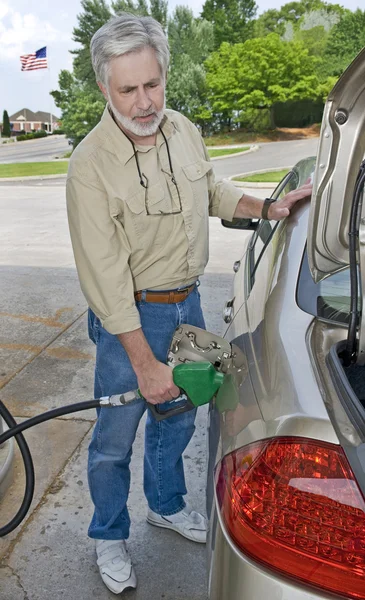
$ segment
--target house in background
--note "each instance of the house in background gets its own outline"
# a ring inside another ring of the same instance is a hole
[[[60,122],[58,117],[49,113],[42,111],[34,112],[28,109],[23,108],[9,117],[12,133],[12,135],[16,135],[23,131],[27,132],[44,130],[50,133],[60,127]]]

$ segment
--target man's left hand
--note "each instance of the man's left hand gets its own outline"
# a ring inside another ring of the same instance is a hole
[[[291,191],[279,200],[274,202],[269,206],[268,215],[268,219],[278,221],[288,216],[293,206],[300,200],[311,196],[312,190],[312,183],[308,180],[305,184],[298,188]],[[238,203],[233,218],[258,219],[262,218],[263,201],[258,198],[244,194]]]
[[[274,202],[269,206],[268,215],[268,219],[277,221],[281,220],[289,215],[292,208],[298,201],[307,197],[311,196],[312,190],[312,183],[307,183],[302,186],[296,189],[291,191],[287,194],[281,199],[276,202]]]

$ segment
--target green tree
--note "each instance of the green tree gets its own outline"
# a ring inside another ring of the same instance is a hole
[[[11,128],[8,113],[5,109],[3,112],[3,118],[2,135],[5,137],[10,137],[11,135]]]
[[[78,15],[78,24],[73,31],[73,40],[79,44],[80,48],[70,51],[74,55],[73,70],[76,79],[89,84],[93,87],[95,86],[95,77],[91,62],[90,49],[90,45],[91,39],[95,32],[111,18],[112,14],[105,0],[81,0],[81,5],[84,12]]]
[[[210,100],[213,113],[228,121],[236,116],[239,121],[248,109],[269,110],[271,117],[271,126],[274,127],[273,116],[273,105],[277,102],[284,102],[288,100],[309,99],[316,99],[320,96],[319,82],[315,72],[316,59],[310,55],[301,42],[283,42],[278,34],[271,34],[264,38],[258,38],[231,46],[227,43],[223,43],[218,51],[212,53],[206,62],[207,74],[207,83],[210,93]]]
[[[279,10],[273,9],[268,10],[258,17],[254,23],[254,37],[263,37],[271,33],[277,33],[281,36],[284,36],[289,24],[293,25],[290,30],[293,35],[296,28],[304,29],[310,29],[314,27],[322,25],[327,30],[324,22],[331,22],[331,16],[333,26],[339,19],[345,10],[337,4],[330,4],[322,0],[302,0],[298,2],[290,2],[282,6]]]
[[[167,106],[181,112],[189,118],[199,123],[204,130],[206,113],[204,109],[206,102],[206,85],[205,80],[206,74],[203,64],[213,47],[213,25],[206,20],[194,18],[192,10],[183,6],[178,6],[169,20],[168,25],[168,34],[171,56],[171,63],[167,83]]]
[[[280,11],[276,9],[270,9],[266,11],[255,20],[253,26],[253,37],[264,37],[272,33],[277,33],[281,36],[285,33],[285,21],[281,15]]]
[[[150,9],[148,6],[146,0],[115,0],[112,4],[112,8],[115,14],[122,12],[127,12],[142,16],[151,16],[157,20],[162,25],[163,29],[166,29],[167,23],[167,16],[168,2],[165,0],[150,0]]]
[[[115,0],[112,4],[112,8],[115,14],[122,12],[127,12],[138,15],[143,16],[148,16],[149,14],[148,6],[145,0],[138,0],[135,2],[132,0]]]
[[[100,120],[102,114],[105,106],[104,99],[96,86],[93,88],[87,83],[82,83],[76,80],[73,74],[66,70],[61,70],[59,77],[59,90],[52,92],[56,105],[62,110],[62,125],[65,132],[68,137],[73,140],[74,148]]]
[[[183,54],[180,59],[177,67],[171,70],[171,74],[169,74],[167,88],[167,106],[180,112],[192,120],[196,121],[206,97],[206,75],[204,66],[194,63],[187,54]]]
[[[325,63],[324,68],[327,75],[339,77],[360,51],[365,45],[365,12],[359,9],[354,12],[346,11],[341,19],[332,29],[329,35],[324,58]]]
[[[150,0],[150,15],[158,21],[162,26],[165,31],[167,24],[167,18],[168,4],[167,0]]]
[[[215,49],[219,48],[222,42],[234,43],[241,43],[252,37],[254,18],[257,10],[257,6],[255,0],[206,0],[203,6],[201,16],[212,23],[214,27],[214,37]]]
[[[289,21],[295,24],[299,22],[304,15],[317,11],[324,11],[329,14],[335,13],[336,14],[341,14],[345,10],[339,5],[326,2],[322,0],[302,0],[298,1],[290,2],[281,7],[280,11],[280,18],[285,21]]]
[[[177,6],[173,14],[168,23],[168,37],[172,64],[177,60],[180,55],[187,54],[194,63],[203,63],[213,49],[214,43],[214,39],[213,24],[204,19],[194,18],[192,10],[185,6]]]

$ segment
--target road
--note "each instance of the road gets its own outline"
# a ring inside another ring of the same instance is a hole
[[[49,409],[92,398],[95,348],[87,337],[86,303],[79,288],[68,231],[63,187],[1,187],[0,192],[0,340],[1,369],[0,374],[1,398],[18,421]],[[35,462],[36,480],[35,497],[27,524],[6,538],[0,539],[0,595],[3,600],[58,600],[99,598],[111,600],[116,597],[104,587],[96,568],[94,546],[87,536],[87,526],[92,512],[86,477],[87,449],[95,416],[92,410],[49,421],[25,432]],[[172,532],[150,526],[145,522],[146,504],[143,492],[142,471],[144,439],[142,422],[137,434],[132,461],[132,486],[129,501],[132,523],[129,545],[139,580],[138,591],[125,593],[126,600],[207,600],[206,582],[205,547],[188,541]],[[218,219],[210,219],[210,260],[200,288],[207,329],[222,334],[223,324],[221,314],[223,303],[229,296],[233,272],[232,264],[240,255],[241,242],[246,232],[223,229]],[[184,454],[189,500],[194,508],[205,512],[206,450],[206,408],[199,410],[194,437]],[[0,502],[0,524],[8,521],[23,496],[24,476],[20,458],[17,454],[14,483]]]
[[[318,138],[284,142],[276,142],[260,144],[258,151],[242,155],[213,161],[215,174],[217,180],[241,173],[264,169],[284,167],[289,167],[305,157],[315,155],[318,143]],[[65,185],[65,177],[40,180],[31,180],[20,182],[0,182],[0,186],[18,185],[35,186],[47,186],[56,187]],[[0,146],[0,158],[2,148]]]
[[[64,135],[57,135],[44,138],[22,142],[16,142],[9,144],[0,144],[0,163],[36,162],[47,161],[57,158],[62,158],[64,154],[70,150],[68,142]]]
[[[57,183],[52,180],[20,186],[0,187],[0,279],[0,350],[2,361],[0,377],[1,397],[18,421],[33,416],[48,409],[91,398],[95,350],[86,333],[86,304],[79,287],[67,227],[63,180]],[[105,589],[97,571],[93,544],[86,534],[92,508],[88,492],[85,469],[88,445],[94,420],[94,411],[87,411],[49,422],[25,432],[34,458],[37,479],[36,490],[29,520],[22,528],[0,541],[0,581],[1,597],[7,600],[44,600],[51,597],[55,600],[97,598],[111,600],[116,597]],[[172,532],[149,526],[145,521],[146,505],[142,486],[143,428],[142,422],[134,446],[132,462],[132,484],[129,504],[132,520],[132,530],[129,544],[139,580],[137,591],[124,594],[130,600],[207,600],[205,548],[183,539]],[[200,290],[208,330],[223,333],[221,312],[224,302],[230,295],[233,262],[238,259],[245,232],[223,229],[218,219],[210,219],[210,259]],[[251,155],[215,161],[218,178],[241,171],[274,166],[288,166],[313,151],[313,141],[302,143],[269,144]],[[184,454],[190,502],[195,509],[205,511],[206,409],[199,410],[194,438]],[[0,523],[8,522],[23,495],[24,479],[20,458],[17,453],[14,481],[0,505]],[[269,195],[269,190],[245,190],[262,196]]]
[[[290,167],[300,160],[306,157],[316,155],[318,143],[318,138],[283,142],[275,142],[259,144],[259,151],[229,158],[214,161],[214,168],[217,179],[221,179],[225,177],[257,170],[284,167]]]

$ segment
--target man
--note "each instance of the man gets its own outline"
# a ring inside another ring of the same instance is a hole
[[[197,282],[208,260],[208,215],[230,220],[234,217],[261,217],[263,201],[241,194],[233,185],[222,183],[215,184],[209,157],[197,129],[182,115],[165,109],[165,87],[169,56],[168,43],[160,25],[152,18],[122,14],[105,24],[94,36],[91,43],[91,55],[98,84],[108,103],[100,122],[75,150],[71,159],[67,183],[67,199],[70,230],[81,286],[89,305],[89,336],[96,344],[95,397],[120,393],[138,388],[151,404],[163,403],[179,396],[179,389],[173,384],[172,371],[166,364],[167,351],[175,328],[182,322],[204,327]],[[129,465],[135,433],[147,405],[142,399],[120,408],[100,410],[89,450],[89,487],[95,508],[88,535],[96,540],[97,560],[103,582],[116,594],[129,587],[136,587],[136,577],[125,543],[129,533],[130,522],[127,507],[130,479]],[[147,521],[154,525],[171,529],[196,542],[206,542],[206,523],[204,517],[186,506],[184,499],[186,493],[182,455],[194,431],[195,410],[159,423],[148,413],[145,434],[144,488],[148,504]],[[289,194],[275,205],[265,205],[266,217],[278,220],[288,215],[293,203],[311,193],[309,186]]]

